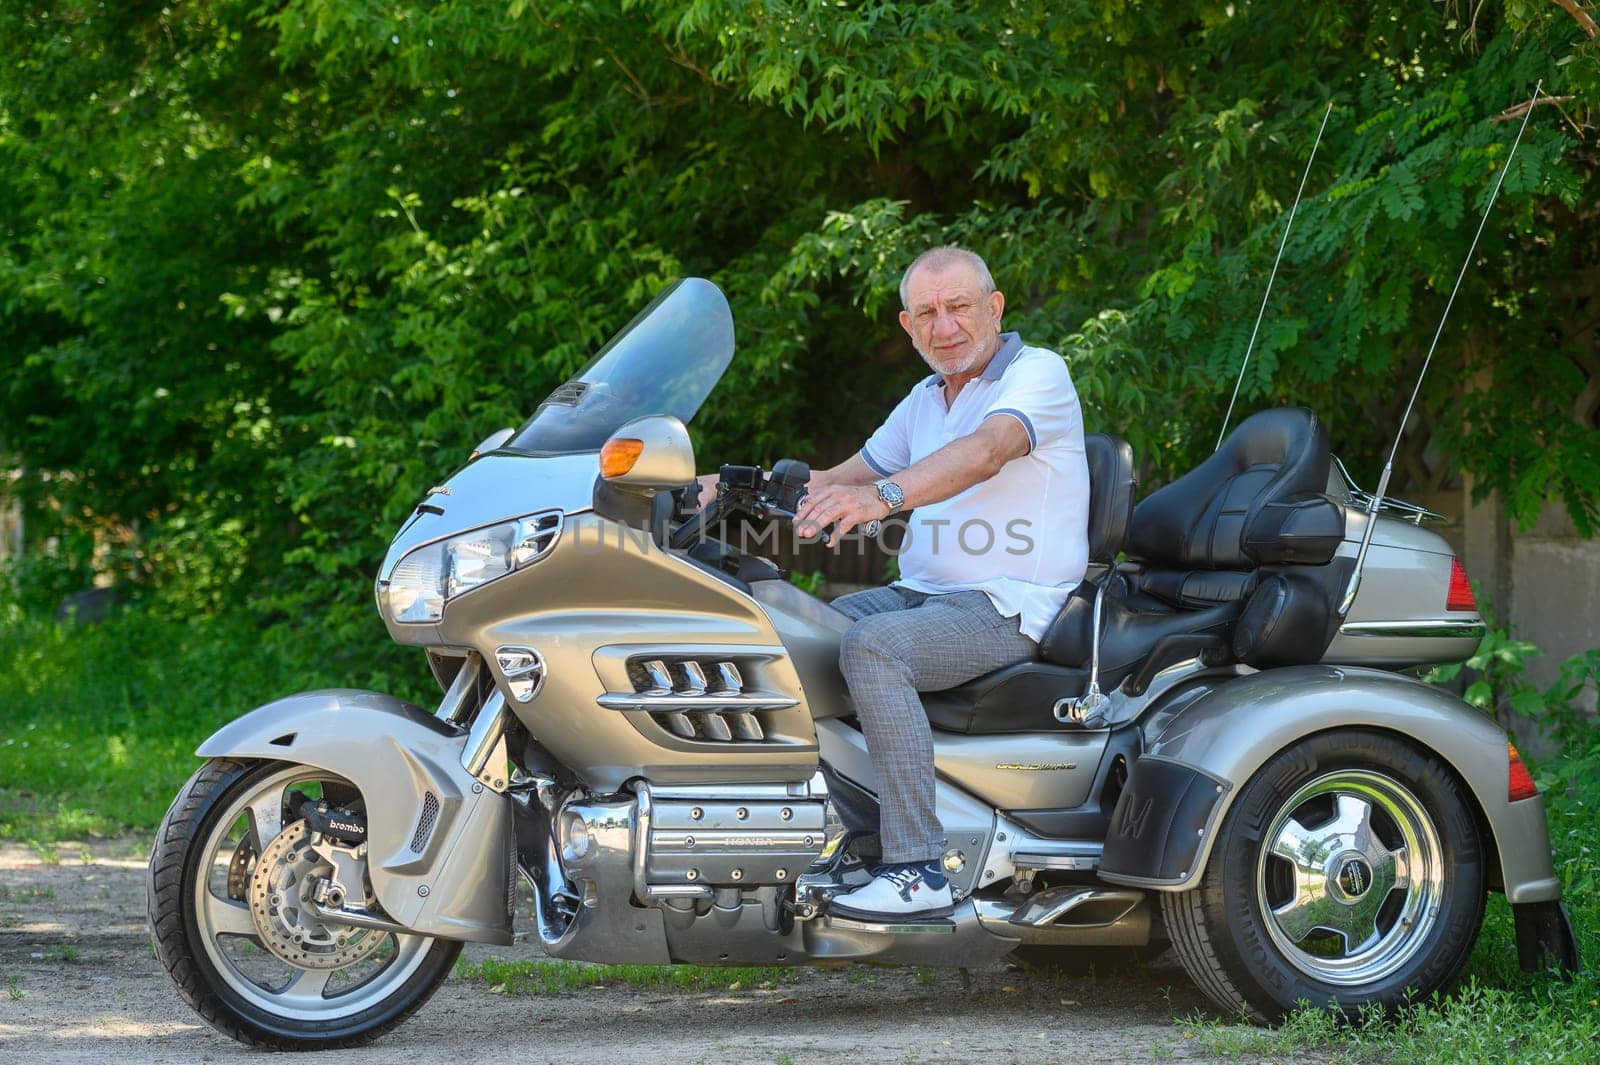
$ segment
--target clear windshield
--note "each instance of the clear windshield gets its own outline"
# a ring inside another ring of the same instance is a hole
[[[724,372],[734,354],[734,332],[730,307],[718,287],[705,279],[689,278],[673,283],[610,340],[579,374],[553,391],[506,445],[506,449],[543,454],[563,454],[599,450],[608,437],[626,422],[649,414],[669,414],[689,423]]]

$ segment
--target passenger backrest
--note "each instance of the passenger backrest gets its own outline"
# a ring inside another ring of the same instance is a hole
[[[1243,421],[1213,454],[1190,472],[1154,492],[1134,507],[1127,547],[1130,554],[1152,566],[1182,569],[1254,569],[1259,559],[1255,544],[1247,555],[1244,534],[1263,507],[1323,492],[1327,487],[1331,460],[1327,432],[1315,414],[1306,408],[1278,408],[1260,412]]]
[[[1122,438],[1102,433],[1096,433],[1085,436],[1085,448],[1090,480],[1088,519],[1088,557],[1091,562],[1111,564],[1125,544],[1137,490],[1137,482],[1131,446]]]

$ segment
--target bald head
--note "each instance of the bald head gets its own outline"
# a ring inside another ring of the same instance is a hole
[[[914,274],[921,270],[944,272],[953,267],[963,267],[971,271],[981,296],[997,290],[991,272],[982,258],[972,251],[953,245],[946,245],[933,248],[923,252],[916,258],[902,275],[899,290],[903,310],[909,310],[909,289]]]

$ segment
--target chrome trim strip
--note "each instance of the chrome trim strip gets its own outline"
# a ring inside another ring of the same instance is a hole
[[[460,726],[475,708],[471,697],[475,695],[483,661],[481,656],[474,652],[469,652],[444,695],[436,712],[437,717]]]
[[[633,819],[632,857],[634,890],[639,902],[643,903],[649,896],[647,869],[651,822],[653,807],[650,785],[644,780],[635,781],[633,789],[635,797],[635,815]]]
[[[1019,869],[1070,871],[1092,871],[1100,865],[1102,846],[1085,844],[1081,848],[1055,853],[1019,852],[1011,854],[1012,864]]]
[[[706,899],[713,897],[715,891],[710,885],[690,884],[672,884],[668,885],[651,885],[646,887],[646,898],[651,899],[671,899],[675,898]]]
[[[1458,621],[1440,620],[1369,622],[1348,623],[1340,626],[1339,635],[1361,638],[1466,638],[1481,639],[1488,629],[1481,620]]]
[[[635,692],[631,693],[608,692],[597,697],[596,702],[606,709],[625,711],[662,711],[711,712],[790,708],[798,705],[798,700],[774,693],[736,695],[714,692],[701,695],[676,694],[662,695]]]
[[[502,693],[496,688],[486,700],[472,724],[461,758],[462,767],[482,784],[494,791],[504,793],[508,784],[506,765],[507,757],[505,738],[512,718]]]

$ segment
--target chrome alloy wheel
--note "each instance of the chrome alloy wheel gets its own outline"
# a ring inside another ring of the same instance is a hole
[[[319,923],[297,911],[289,922],[274,908],[265,931],[252,911],[249,887],[284,881],[276,867],[297,858],[309,866],[316,856],[302,841],[304,821],[284,826],[284,804],[291,790],[317,795],[324,784],[348,789],[350,785],[327,772],[304,766],[288,766],[238,796],[224,811],[205,840],[202,860],[196,863],[193,882],[194,916],[201,948],[230,990],[258,1008],[290,1020],[332,1020],[357,1014],[383,1002],[411,977],[426,959],[431,938]],[[282,956],[295,947],[313,952],[302,966],[285,960]]]
[[[1406,964],[1428,940],[1438,921],[1445,875],[1443,850],[1433,818],[1412,792],[1391,777],[1367,770],[1341,769],[1310,780],[1283,803],[1266,830],[1256,873],[1257,896],[1268,934],[1283,956],[1306,975],[1333,986],[1356,986],[1377,982]]]

